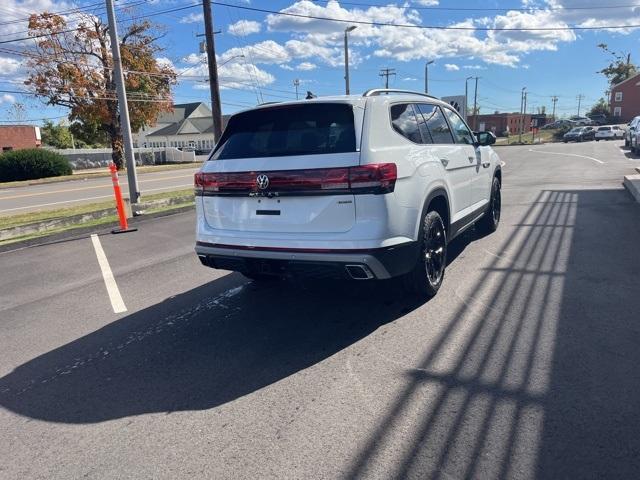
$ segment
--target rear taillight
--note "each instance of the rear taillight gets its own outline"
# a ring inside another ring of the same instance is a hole
[[[395,163],[384,163],[382,164],[372,164],[355,167],[350,167],[349,172],[350,188],[353,193],[366,193],[381,194],[393,192],[397,178],[397,168]]]
[[[395,163],[385,163],[350,167],[277,171],[264,172],[268,179],[268,185],[264,187],[265,183],[258,185],[258,177],[262,172],[206,173],[196,172],[194,182],[196,195],[245,195],[250,194],[281,195],[309,195],[350,193],[357,194],[383,194],[393,192],[397,176],[397,169]]]

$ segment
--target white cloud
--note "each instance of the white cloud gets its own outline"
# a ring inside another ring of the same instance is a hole
[[[243,47],[235,47],[228,50],[220,55],[220,61],[223,62],[230,59],[235,56],[244,55],[249,63],[264,64],[279,64],[288,63],[291,59],[291,55],[287,48],[272,40],[265,40],[265,41]]]
[[[486,67],[481,65],[465,65],[461,67],[464,69],[471,70],[486,70]]]
[[[12,15],[5,17],[8,21],[21,20],[14,23],[2,22],[5,24],[0,26],[0,35],[3,41],[12,39],[25,37],[25,31],[28,30],[28,18],[31,13],[48,11],[51,12],[68,10],[74,6],[71,2],[56,0],[1,0],[1,5],[3,12],[8,12]],[[71,23],[78,19],[73,16],[68,16],[67,21]],[[23,45],[32,41],[23,41],[12,44],[15,45]]]
[[[435,6],[439,5],[439,0],[414,0],[414,4],[415,3],[422,6]]]
[[[232,35],[239,36],[247,36],[251,34],[259,33],[261,30],[261,23],[254,21],[244,20],[240,20],[235,23],[228,26],[228,33]]]
[[[309,62],[303,62],[296,66],[296,70],[305,71],[309,71],[317,69],[317,65]]]
[[[14,96],[10,94],[2,94],[4,95],[0,96],[0,104],[5,103],[15,103],[16,99],[15,96]]]
[[[184,24],[197,23],[201,23],[204,21],[204,17],[202,13],[191,13],[179,19],[179,23]]]
[[[22,63],[18,60],[14,58],[8,57],[0,57],[0,76],[9,76],[14,74],[18,72],[22,67]]]
[[[444,66],[447,71],[456,71],[460,70],[460,67],[458,65],[454,64],[445,64]]]
[[[419,79],[412,77],[405,77],[400,80],[405,81],[411,82],[416,81]]]
[[[157,63],[160,67],[168,67],[175,70],[175,67],[173,63],[169,58],[165,57],[159,57],[155,59]]]

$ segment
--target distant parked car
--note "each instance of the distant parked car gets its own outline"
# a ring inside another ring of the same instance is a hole
[[[626,130],[625,137],[625,147],[632,147],[632,137],[637,133],[638,127],[640,124],[640,116],[635,116],[629,123]]]
[[[576,127],[567,132],[563,137],[563,142],[566,143],[570,141],[582,142],[584,141],[593,140],[595,137],[595,132],[593,128],[587,127]]]
[[[572,120],[562,119],[563,120],[558,120],[544,126],[543,129],[552,129],[567,128],[565,127],[572,128],[576,126],[577,126],[576,122],[570,121]]]
[[[581,117],[575,116],[570,118],[570,120],[574,122],[578,126],[586,126],[591,125],[593,124],[592,120],[586,117]]]
[[[589,116],[594,125],[605,125],[607,122],[607,116],[604,114],[596,114]]]
[[[595,133],[595,141],[603,140],[607,140],[622,139],[625,133],[619,126],[615,125],[616,126],[602,126],[598,127]]]

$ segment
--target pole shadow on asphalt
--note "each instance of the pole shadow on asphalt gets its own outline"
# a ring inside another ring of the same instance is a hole
[[[638,326],[640,257],[630,255],[640,242],[637,206],[620,190],[544,190],[496,252],[512,252],[492,259],[472,289],[474,296],[454,311],[415,369],[409,369],[391,407],[373,424],[371,433],[345,459],[346,478],[368,476],[383,461],[391,477],[454,478],[633,478],[640,470],[640,376],[640,330]],[[308,290],[285,282],[259,288],[232,274],[111,323],[97,331],[25,363],[0,380],[0,406],[25,417],[69,424],[93,423],[148,413],[211,409],[269,385],[325,359],[424,304],[404,298],[387,285],[331,286],[325,283]],[[452,243],[450,262],[475,238],[473,231]],[[393,464],[389,466],[389,441],[400,442],[393,449]],[[399,433],[398,424],[410,418],[412,427]],[[448,371],[442,373],[442,357],[450,360]],[[212,297],[212,290],[227,292]]]

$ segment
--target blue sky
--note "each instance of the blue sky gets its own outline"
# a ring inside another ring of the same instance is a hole
[[[343,19],[343,23],[264,13],[214,4],[214,26],[223,33],[215,36],[222,83],[223,112],[230,113],[262,101],[275,101],[295,98],[293,80],[300,79],[300,92],[310,90],[319,95],[344,93],[343,30],[353,21],[410,25],[462,27],[467,30],[439,30],[361,25],[350,34],[351,92],[359,93],[369,88],[382,86],[380,68],[396,68],[396,76],[389,81],[393,87],[420,90],[424,89],[424,63],[429,60],[430,93],[440,96],[463,94],[466,77],[479,75],[479,103],[482,113],[519,110],[521,88],[527,86],[530,107],[546,106],[550,112],[552,95],[558,95],[558,114],[576,114],[578,93],[584,95],[582,113],[603,94],[607,87],[606,79],[595,72],[607,65],[608,59],[596,46],[605,42],[616,51],[640,52],[638,30],[481,31],[480,28],[530,28],[543,27],[640,25],[640,2],[638,7],[606,8],[636,1],[602,0],[418,0],[399,2],[376,0],[329,1],[221,0],[241,7],[258,8],[304,15]],[[205,58],[198,50],[199,39],[195,35],[203,31],[202,6],[153,16],[153,20],[167,28],[161,61],[170,62],[178,72],[180,81],[174,92],[176,103],[209,100]],[[7,20],[24,18],[26,12],[45,9],[53,11],[96,3],[49,0],[9,0],[0,7],[0,11]],[[7,118],[13,101],[25,102],[29,119],[64,115],[64,109],[47,107],[27,96],[0,93],[0,118]],[[0,90],[21,90],[19,83],[24,76],[23,58],[0,51]],[[154,13],[190,5],[196,2],[183,0],[151,0],[134,8],[134,15]],[[16,22],[0,26],[0,40],[14,39],[27,25]],[[19,42],[7,45],[18,49],[29,46]],[[123,11],[119,13],[123,20],[132,12]],[[132,1],[119,0],[116,5]]]

